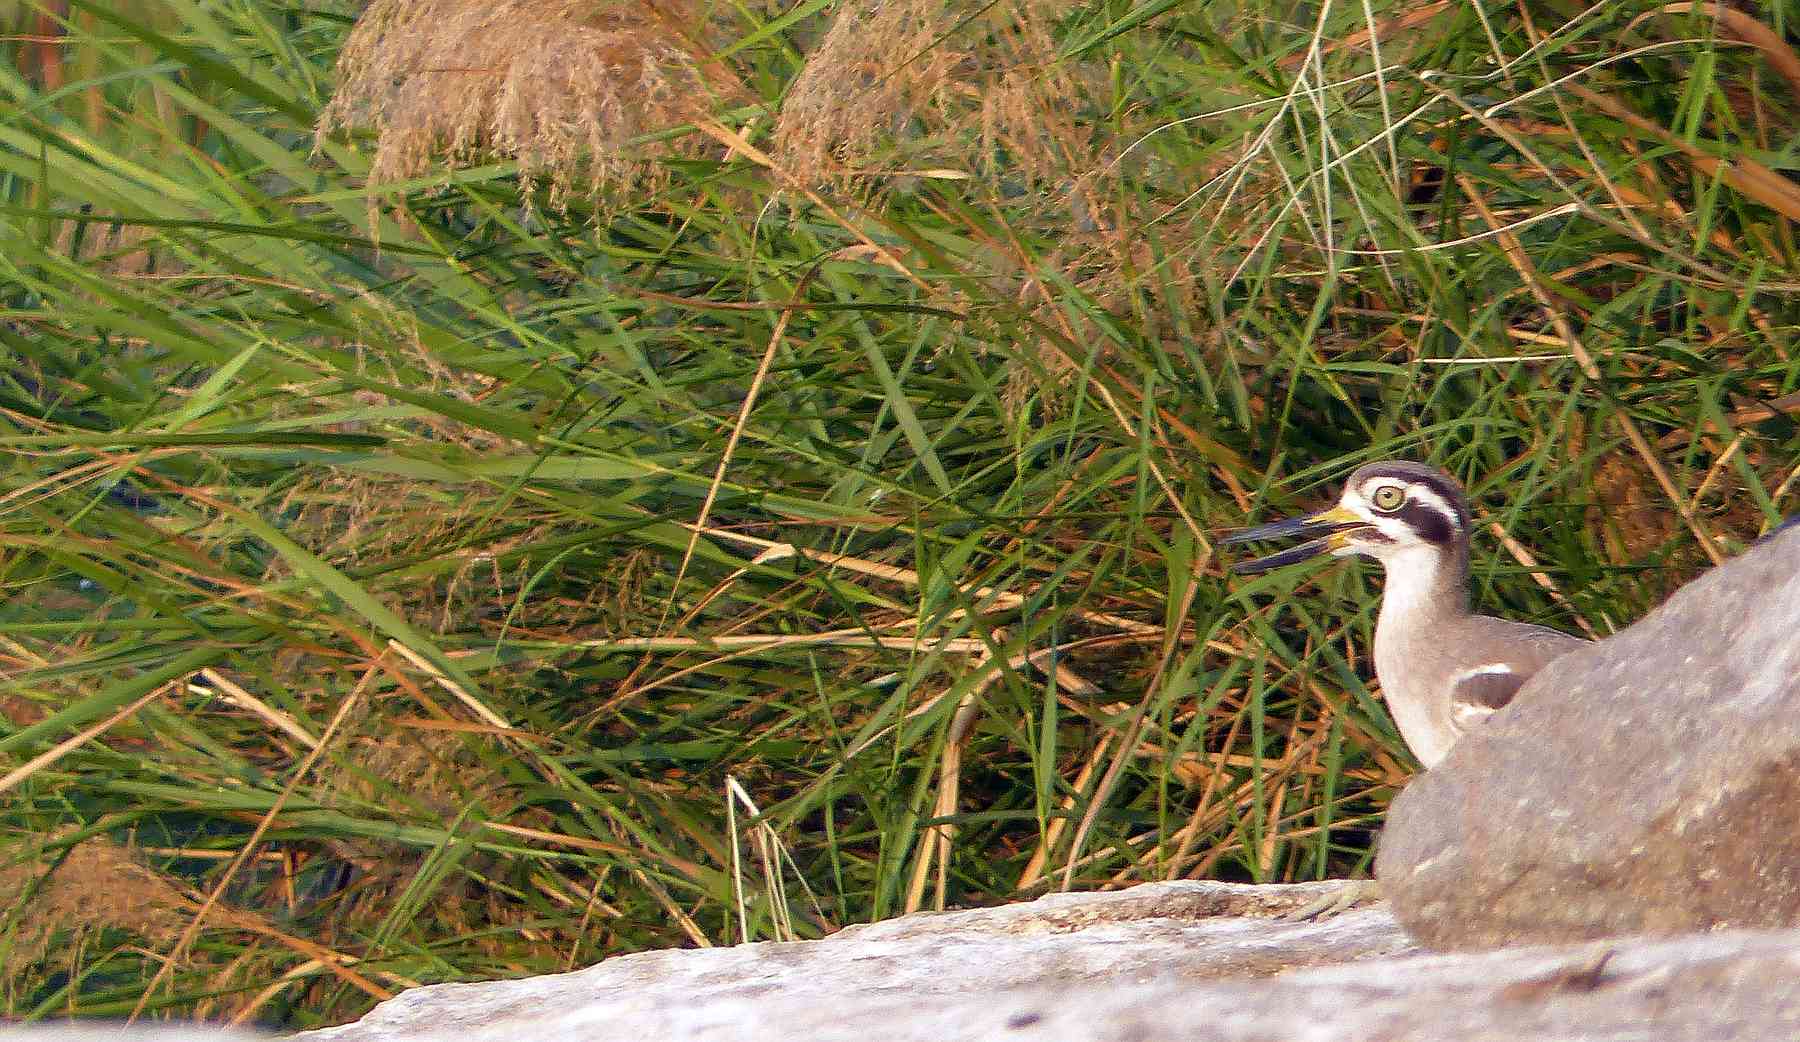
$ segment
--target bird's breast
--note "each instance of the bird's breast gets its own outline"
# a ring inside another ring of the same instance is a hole
[[[1403,739],[1418,760],[1429,769],[1445,756],[1458,735],[1452,719],[1447,694],[1433,688],[1430,678],[1438,656],[1427,648],[1411,649],[1408,643],[1378,629],[1375,640],[1374,657],[1377,677],[1390,713]]]

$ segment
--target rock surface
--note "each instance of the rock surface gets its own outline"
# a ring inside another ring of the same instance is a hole
[[[1402,1039],[1719,1041],[1794,1038],[1800,1021],[1800,931],[1747,931],[1472,954],[1428,955],[1413,951],[1383,907],[1363,909],[1320,924],[1286,923],[1256,916],[1306,903],[1321,887],[1234,887],[1221,883],[1148,884],[1123,893],[1066,895],[999,909],[916,916],[848,930],[823,941],[645,953],[614,958],[583,971],[516,981],[419,987],[383,1004],[357,1024],[294,1036],[294,1042],[629,1042],[698,1040],[844,1042],[1148,1042],[1154,1040],[1373,1042]]]
[[[295,1036],[308,1042],[359,1042],[424,1038],[457,1024],[456,1042],[497,1042],[502,1039],[842,1039],[982,1037],[948,1033],[935,1018],[930,1030],[870,1034],[870,1024],[888,1025],[902,1008],[917,1013],[945,1002],[969,1013],[994,1008],[996,992],[1027,988],[1053,994],[1079,983],[1098,994],[1148,981],[1196,981],[1265,976],[1296,967],[1327,965],[1413,949],[1390,915],[1375,908],[1320,923],[1283,923],[1270,917],[1299,908],[1336,888],[1330,883],[1262,887],[1186,881],[1143,885],[1119,892],[1051,895],[1036,901],[987,909],[921,914],[850,928],[819,941],[649,952],[617,957],[583,971],[510,982],[442,985],[411,990],[379,1006],[359,1023]]]
[[[1413,935],[1432,948],[1475,948],[1637,933],[1667,934],[1725,927],[1776,927],[1800,924],[1800,555],[1800,528],[1790,528],[1690,583],[1637,625],[1554,662],[1522,688],[1515,702],[1459,742],[1441,764],[1413,780],[1390,808],[1376,861],[1377,875],[1397,917]]]

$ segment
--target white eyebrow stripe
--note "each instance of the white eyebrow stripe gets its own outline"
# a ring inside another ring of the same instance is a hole
[[[1502,675],[1515,673],[1514,667],[1506,663],[1497,662],[1479,665],[1463,671],[1455,676],[1454,681],[1458,682],[1478,676],[1485,675]]]

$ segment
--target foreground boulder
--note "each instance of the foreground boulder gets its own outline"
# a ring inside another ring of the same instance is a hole
[[[1791,1038],[1800,1014],[1800,931],[1722,933],[1667,940],[1646,939],[1473,954],[1430,955],[1414,952],[1387,911],[1370,907],[1318,924],[1283,923],[1262,916],[1316,897],[1321,888],[1177,883],[1145,885],[1123,893],[1064,895],[1009,908],[908,917],[809,942],[655,952],[617,957],[579,972],[512,981],[416,988],[384,1004],[356,1024],[295,1036],[295,1042],[793,1042],[1145,1042],[1154,1038],[1238,1042],[1312,1038],[1346,1042],[1423,1039],[1493,1042],[1533,1039],[1683,1042]]]
[[[1656,611],[1618,635],[1559,659],[1531,680],[1510,706],[1461,739],[1442,763],[1412,781],[1389,810],[1375,869],[1396,916],[1413,936],[1433,948],[1474,948],[1639,933],[1669,934],[1725,927],[1776,927],[1800,924],[1800,528],[1789,528],[1687,585]]]
[[[1196,981],[1265,976],[1296,967],[1337,964],[1414,948],[1389,914],[1373,908],[1321,923],[1284,923],[1271,919],[1333,891],[1334,883],[1258,886],[1184,881],[1152,884],[1110,893],[1056,894],[1026,904],[944,913],[923,913],[843,930],[823,940],[649,952],[612,958],[586,970],[526,980],[419,988],[384,1003],[357,1024],[294,1036],[297,1042],[366,1042],[432,1039],[447,1025],[457,1025],[454,1042],[648,1040],[851,1040],[980,1038],[953,1026],[957,1018],[992,1014],[997,992],[1029,989],[1052,996],[1078,984],[1099,994],[1149,981]]]

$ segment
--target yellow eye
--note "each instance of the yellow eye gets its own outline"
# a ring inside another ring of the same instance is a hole
[[[1405,501],[1406,497],[1402,488],[1394,485],[1384,485],[1374,490],[1371,496],[1371,502],[1376,509],[1386,512],[1390,512],[1399,509]]]

